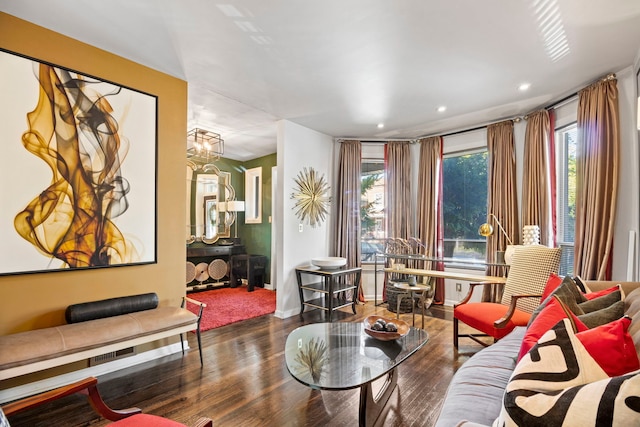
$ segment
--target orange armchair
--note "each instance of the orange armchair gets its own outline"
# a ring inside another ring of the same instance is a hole
[[[489,345],[478,338],[480,337],[491,337],[496,341],[508,334],[517,326],[526,326],[532,313],[539,304],[544,288],[551,273],[557,273],[559,265],[561,252],[561,248],[550,248],[539,245],[519,246],[515,251],[507,279],[505,284],[485,283],[478,283],[472,284],[466,297],[454,306],[453,344],[454,348],[458,349],[458,341],[460,337],[467,337],[485,346]],[[498,302],[489,302],[469,303],[474,290],[478,285],[489,286],[502,286],[502,299]],[[481,333],[459,334],[459,323],[460,321]]]
[[[109,426],[125,427],[129,426],[142,427],[148,426],[161,427],[186,427],[185,425],[165,418],[148,414],[142,414],[140,408],[130,408],[122,410],[114,410],[107,406],[102,399],[97,388],[97,378],[91,377],[72,384],[55,389],[50,391],[26,398],[4,405],[0,414],[0,421],[2,421],[2,413],[8,417],[16,413],[33,408],[39,405],[76,393],[85,394],[94,410],[103,417],[113,422]],[[193,427],[212,427],[213,423],[211,419],[203,417],[199,419]],[[52,426],[56,423],[52,421]]]

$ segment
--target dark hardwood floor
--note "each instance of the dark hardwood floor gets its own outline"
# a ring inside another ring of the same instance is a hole
[[[169,418],[191,426],[201,416],[211,417],[215,426],[353,426],[358,425],[359,390],[335,391],[315,391],[301,384],[290,376],[284,362],[284,343],[289,332],[302,324],[322,321],[319,310],[305,313],[303,322],[296,316],[284,320],[268,315],[215,329],[203,333],[204,368],[200,366],[195,335],[188,333],[191,348],[185,356],[177,354],[100,377],[98,387],[106,403],[116,410],[136,406],[145,412]],[[430,337],[428,343],[399,367],[398,392],[391,398],[384,426],[430,426],[434,424],[450,379],[459,366],[482,347],[469,340],[462,341],[459,353],[453,352],[451,311],[440,307],[431,307],[424,323]],[[22,414],[17,414],[10,419],[12,427],[29,426],[103,426],[109,423],[95,414],[83,396],[75,395],[59,400]],[[372,314],[395,317],[384,305],[375,307],[372,302],[357,307],[356,316],[347,308],[337,314],[337,321],[360,321]],[[411,314],[402,314],[401,319],[411,323]],[[419,315],[415,325],[420,326]]]

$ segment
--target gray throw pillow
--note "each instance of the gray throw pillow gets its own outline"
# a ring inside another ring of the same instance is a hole
[[[619,301],[622,299],[621,292],[622,291],[618,290],[608,294],[589,300],[582,302],[578,304],[584,313],[588,313],[606,308]]]
[[[579,306],[577,300],[577,295],[582,296],[573,280],[570,276],[566,276],[563,281],[533,312],[527,326],[530,326],[537,316],[555,296],[564,303],[571,312],[576,315],[581,315],[585,313]]]
[[[575,302],[578,303],[586,302],[588,300],[587,299],[580,290],[580,288],[574,277],[569,276],[565,276],[564,280],[563,278],[563,284],[565,281],[572,285],[573,286],[568,286],[569,291],[570,290],[572,294],[575,298]]]
[[[577,316],[579,320],[583,322],[589,329],[599,326],[604,325],[621,318],[624,314],[624,301],[618,301],[607,307]]]

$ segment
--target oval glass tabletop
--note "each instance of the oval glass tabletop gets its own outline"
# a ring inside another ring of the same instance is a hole
[[[292,376],[302,383],[312,388],[332,390],[344,390],[362,386],[386,374],[423,346],[428,340],[428,333],[421,329],[411,328],[407,335],[395,341],[380,341],[365,334],[362,322],[338,322],[334,323],[318,323],[301,326],[290,333],[285,343],[285,358],[287,367]]]

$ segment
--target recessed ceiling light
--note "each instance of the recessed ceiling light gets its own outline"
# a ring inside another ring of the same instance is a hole
[[[446,111],[447,107],[445,106],[439,106],[437,109],[437,111],[441,113],[445,111]]]
[[[384,124],[382,123],[380,123],[376,126],[380,129],[384,128]]]
[[[519,91],[526,91],[530,88],[531,84],[529,83],[523,83],[519,85],[518,88]]]

